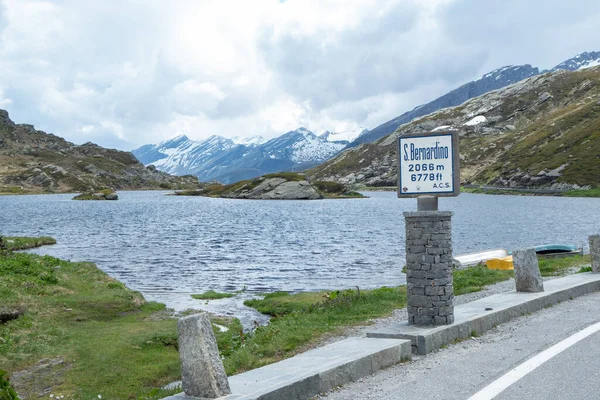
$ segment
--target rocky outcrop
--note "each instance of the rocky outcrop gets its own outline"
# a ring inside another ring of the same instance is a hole
[[[118,200],[118,196],[116,192],[110,189],[106,189],[98,192],[89,192],[83,193],[74,197],[73,200],[101,200],[99,201],[108,200],[112,200],[110,201]]]
[[[192,175],[176,177],[152,168],[146,168],[131,153],[112,149],[107,149],[89,142],[79,146],[69,142],[60,137],[37,130],[31,125],[13,123],[5,110],[0,110],[0,193],[32,193],[93,192],[99,188],[110,187],[120,190],[153,189],[191,189],[199,187],[198,179]]]
[[[269,174],[264,176],[227,185],[223,185],[219,183],[209,183],[199,190],[174,192],[178,195],[217,197],[235,199],[274,200],[315,200],[325,198],[360,198],[364,196],[359,193],[351,191],[347,186],[335,182],[323,181],[309,181],[303,173],[282,173]]]
[[[311,200],[322,199],[323,197],[307,180],[293,181],[288,181],[282,178],[266,178],[254,188],[250,183],[239,188],[224,195],[225,198],[251,199],[274,200]]]

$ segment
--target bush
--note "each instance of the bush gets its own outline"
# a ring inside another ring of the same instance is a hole
[[[17,400],[19,399],[16,392],[12,388],[10,384],[9,379],[7,375],[7,371],[0,369],[0,400]]]

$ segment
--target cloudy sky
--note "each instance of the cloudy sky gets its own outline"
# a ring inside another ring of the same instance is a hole
[[[104,146],[129,150],[148,143],[156,143],[183,133],[196,140],[215,134],[227,137],[261,135],[270,138],[302,126],[320,134],[323,130],[342,131],[360,126],[372,128],[502,65],[529,63],[544,70],[583,51],[600,50],[600,1],[596,0],[277,0],[113,0],[0,0],[0,108],[8,110],[14,122],[29,123],[79,144],[90,140]]]

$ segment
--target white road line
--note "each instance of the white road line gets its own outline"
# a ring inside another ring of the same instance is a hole
[[[519,380],[552,358],[575,344],[600,330],[600,322],[582,330],[531,358],[522,364],[516,367],[481,390],[467,400],[488,400],[492,399]]]

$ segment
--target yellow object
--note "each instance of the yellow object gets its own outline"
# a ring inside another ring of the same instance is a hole
[[[490,259],[486,261],[486,264],[487,268],[491,269],[502,270],[514,270],[513,259],[512,255],[507,257]]]

